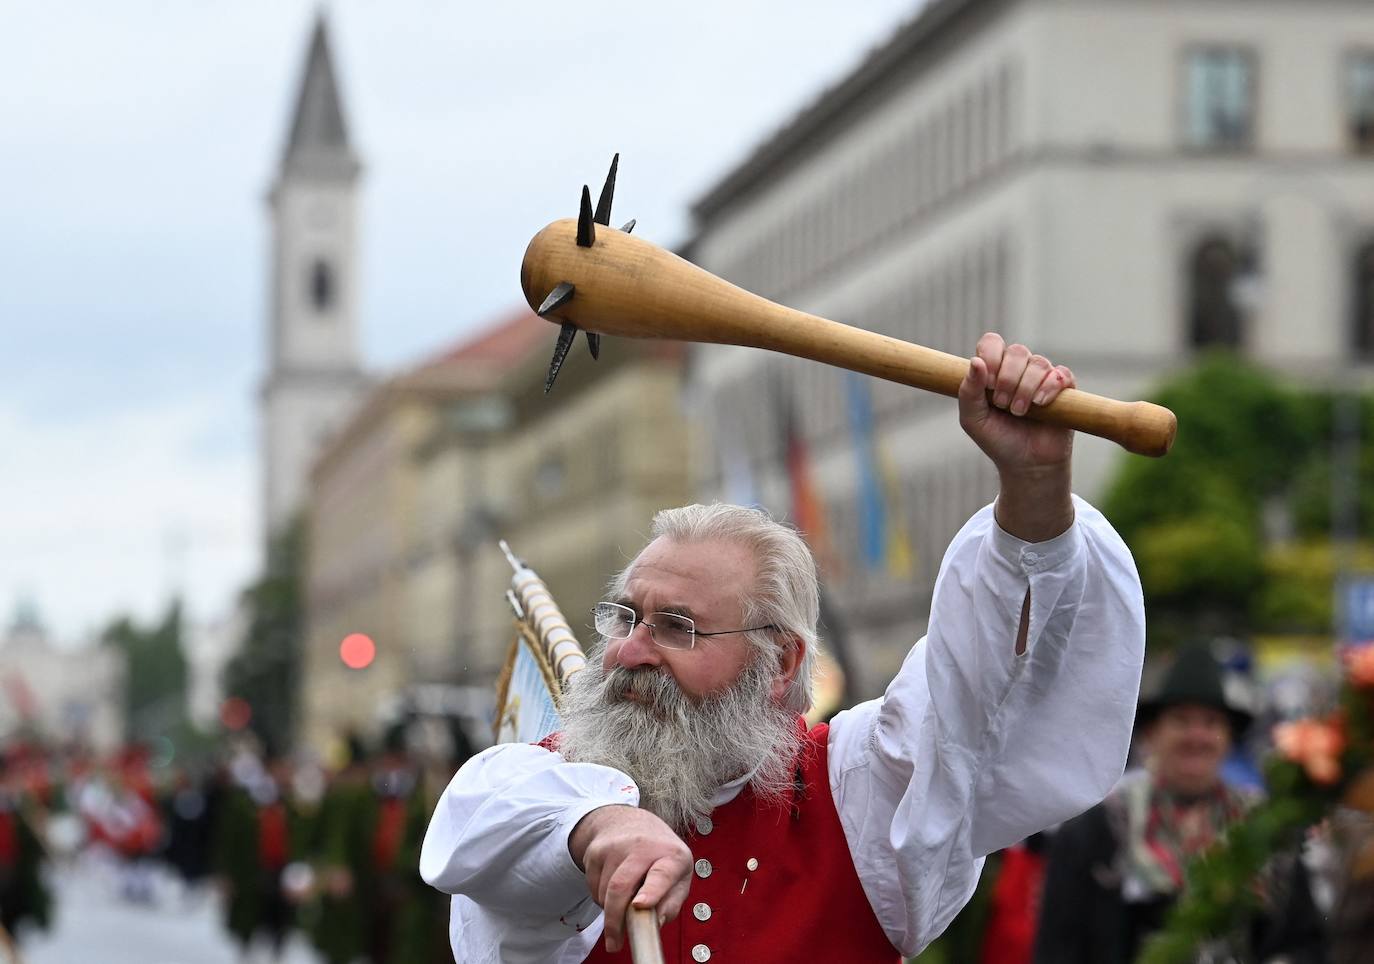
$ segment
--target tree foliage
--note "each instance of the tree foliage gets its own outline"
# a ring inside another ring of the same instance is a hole
[[[124,693],[125,732],[131,741],[142,742],[182,732],[186,728],[188,668],[182,646],[183,626],[182,603],[174,599],[159,623],[145,627],[127,616],[118,617],[102,633],[102,644],[116,648],[123,654],[126,670]]]
[[[237,653],[225,669],[225,695],[244,699],[252,709],[251,729],[272,747],[282,749],[289,747],[296,718],[304,628],[302,593],[304,569],[304,525],[298,520],[273,538],[269,546],[266,567],[261,577],[243,592],[242,603],[247,617],[245,633]]]
[[[1336,564],[1331,545],[1333,412],[1337,401],[1331,393],[1290,387],[1266,371],[1228,355],[1212,355],[1161,388],[1154,399],[1176,412],[1180,429],[1172,452],[1163,459],[1127,458],[1104,498],[1104,510],[1135,553],[1156,638],[1164,642],[1199,633],[1328,632],[1332,621],[1332,587]],[[1358,432],[1362,441],[1358,477],[1360,536],[1369,534],[1374,517],[1374,402],[1359,398]]]

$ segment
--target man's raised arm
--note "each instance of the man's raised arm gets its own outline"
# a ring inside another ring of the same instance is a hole
[[[1001,485],[998,501],[968,521],[947,550],[935,588],[928,635],[913,649],[883,698],[836,717],[831,729],[830,782],[862,884],[890,940],[907,955],[916,953],[942,931],[973,892],[984,855],[1092,806],[1122,773],[1130,736],[1144,646],[1144,614],[1138,577],[1127,548],[1100,513],[1069,493],[1072,433],[1018,417],[1073,384],[1072,373],[990,334],[982,338],[960,393],[960,424],[997,466]]]

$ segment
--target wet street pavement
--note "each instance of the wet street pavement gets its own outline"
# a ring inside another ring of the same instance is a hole
[[[127,875],[111,864],[84,862],[53,873],[55,903],[53,927],[47,934],[29,932],[22,948],[25,964],[242,964],[245,960],[223,927],[218,898],[207,888],[187,892],[173,879],[158,871],[140,878]],[[297,936],[290,941],[277,964],[320,964],[314,952]],[[265,947],[258,947],[248,961],[265,962],[272,960]]]

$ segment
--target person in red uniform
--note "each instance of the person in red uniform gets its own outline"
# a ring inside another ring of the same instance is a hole
[[[976,514],[952,541],[937,579],[927,636],[914,646],[886,693],[809,730],[803,724],[817,648],[818,592],[814,560],[799,534],[757,510],[719,504],[666,510],[654,518],[653,539],[616,580],[594,617],[600,640],[563,700],[563,730],[541,745],[504,744],[477,755],[456,774],[436,807],[420,855],[421,876],[453,897],[451,935],[456,961],[558,962],[625,960],[623,922],[628,905],[656,908],[668,961],[896,961],[932,941],[973,893],[985,855],[1082,811],[1106,795],[1124,767],[1140,676],[1145,631],[1139,581],[1127,549],[1100,513],[1070,493],[1071,432],[1021,417],[1074,383],[1070,371],[990,333],[980,340],[959,392],[960,424],[999,471],[999,500]]]

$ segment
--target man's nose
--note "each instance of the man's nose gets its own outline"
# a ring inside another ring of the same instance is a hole
[[[1193,723],[1187,732],[1190,738],[1197,741],[1216,742],[1218,735],[1214,727],[1207,723],[1203,722]]]
[[[629,637],[623,640],[616,652],[616,664],[624,668],[633,669],[648,666],[656,667],[662,664],[662,657],[658,646],[653,642],[648,624],[641,622],[636,624]]]

